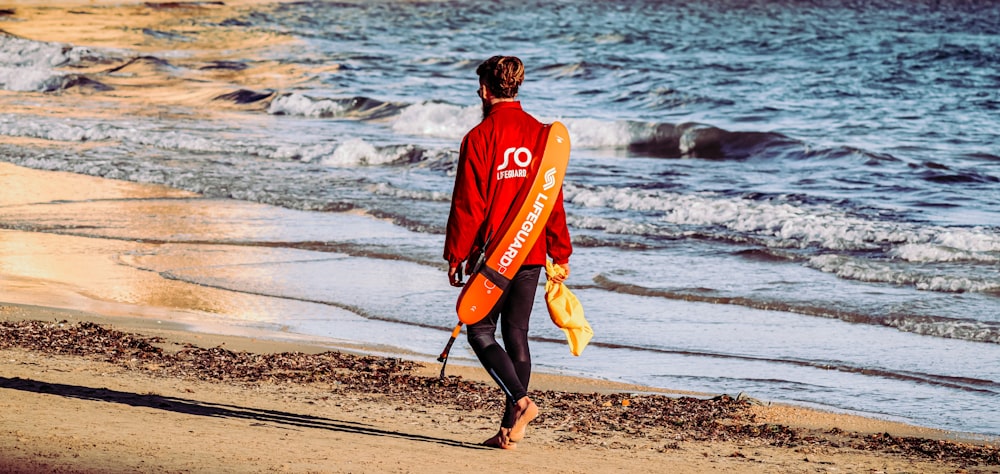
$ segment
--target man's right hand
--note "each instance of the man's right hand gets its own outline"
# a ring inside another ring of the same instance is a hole
[[[456,266],[450,266],[448,273],[450,284],[455,287],[462,287],[464,286],[462,270],[461,271],[461,266],[460,264]]]

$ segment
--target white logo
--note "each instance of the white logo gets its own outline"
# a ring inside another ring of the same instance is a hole
[[[515,164],[520,167],[526,167],[531,162],[532,156],[531,151],[524,147],[512,147],[505,150],[503,163],[497,168],[497,172],[507,168],[512,155]]]
[[[545,180],[545,184],[543,186],[543,190],[547,191],[551,189],[555,184],[555,177],[556,169],[553,167],[546,171],[544,175]]]

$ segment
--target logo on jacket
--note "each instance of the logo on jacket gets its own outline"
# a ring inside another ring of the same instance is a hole
[[[501,165],[497,167],[497,180],[512,178],[523,178],[527,176],[527,170],[525,169],[530,163],[532,159],[532,153],[527,147],[512,147],[505,150],[504,155],[504,159]],[[507,169],[510,165],[511,159],[519,169]]]

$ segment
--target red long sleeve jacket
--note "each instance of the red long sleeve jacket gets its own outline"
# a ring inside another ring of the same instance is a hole
[[[531,186],[530,164],[534,158],[540,159],[545,143],[545,126],[522,109],[519,102],[500,102],[493,105],[487,117],[467,134],[462,142],[445,241],[444,257],[453,267],[469,259],[474,251],[479,251],[487,237],[499,235],[501,223],[512,209],[521,187]],[[573,250],[567,226],[562,191],[546,224],[545,236],[536,241],[522,265],[544,265],[547,253],[558,264],[567,264]]]

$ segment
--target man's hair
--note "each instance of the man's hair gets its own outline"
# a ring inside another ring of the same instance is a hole
[[[524,79],[524,67],[522,62],[519,58],[512,56],[501,56],[497,55],[490,58],[480,64],[476,71],[481,83],[485,85],[496,98],[514,98],[518,93],[518,89]]]

